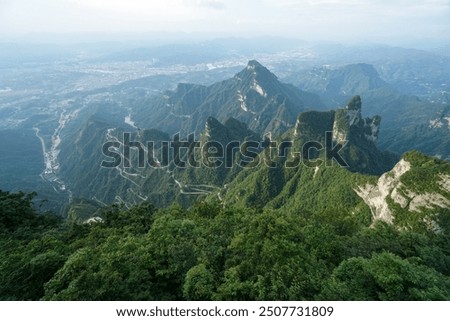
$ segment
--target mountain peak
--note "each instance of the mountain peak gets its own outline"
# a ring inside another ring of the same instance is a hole
[[[362,103],[361,102],[361,97],[359,95],[355,95],[348,103],[346,107],[346,109],[353,110],[361,110]]]
[[[219,137],[223,138],[222,136],[226,135],[226,129],[224,125],[215,118],[211,116],[209,117],[208,117],[205,123],[204,135],[209,139],[216,136],[221,136]]]
[[[247,65],[245,69],[244,69],[235,76],[239,79],[258,79],[262,81],[278,81],[278,78],[264,66],[262,64],[255,60],[250,60]]]
[[[375,143],[377,139],[381,119],[379,115],[372,118],[363,119],[361,115],[361,97],[356,94],[348,103],[345,108],[339,109],[336,111],[334,127],[333,128],[333,137],[336,142],[343,143],[350,137],[351,132],[353,132],[353,137],[357,136],[361,136],[366,140],[370,142]]]
[[[248,63],[246,68],[249,69],[266,68],[256,60],[250,60]]]
[[[249,91],[253,91],[259,95],[265,98],[279,92],[281,86],[279,82],[277,77],[265,67],[255,60],[250,60],[245,68],[241,71],[235,75],[234,80],[238,81],[240,93],[245,96]]]

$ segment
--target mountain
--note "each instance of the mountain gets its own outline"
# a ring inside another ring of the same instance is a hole
[[[310,109],[322,109],[324,105],[318,96],[298,89],[291,85],[284,84],[278,81],[277,77],[255,60],[251,60],[245,69],[238,73],[233,78],[208,86],[202,86],[190,84],[179,84],[175,91],[167,92],[160,96],[144,102],[138,111],[139,118],[136,122],[141,128],[156,128],[172,134],[180,131],[186,134],[193,132],[200,133],[203,129],[204,124],[208,117],[213,117],[223,122],[232,117],[247,124],[250,129],[260,134],[270,132],[278,134],[284,131],[294,124],[298,113]]]
[[[187,166],[174,168],[174,175],[182,186],[183,193],[193,196],[198,195],[208,195],[212,193],[217,193],[224,185],[232,180],[239,172],[243,170],[243,166],[239,165],[244,160],[245,156],[242,148],[248,142],[257,143],[261,142],[261,136],[248,129],[247,125],[233,118],[229,118],[223,124],[213,117],[209,117],[205,123],[204,128],[198,141],[198,148],[189,154],[189,152],[184,155],[183,160],[187,161],[187,159],[196,160],[197,164],[193,166],[193,162],[187,162]]]
[[[306,72],[294,74],[284,80],[291,82],[304,90],[317,93],[330,105],[335,105],[339,106],[350,97],[357,94],[362,94],[375,89],[390,87],[379,75],[373,65],[362,63],[343,66],[336,68],[332,68],[328,66],[312,68]]]
[[[327,67],[315,68],[307,72],[299,73],[287,79],[297,85],[302,89],[313,92],[321,96],[330,107],[342,104],[355,95],[360,95],[364,102],[366,114],[371,116],[380,115],[383,119],[382,129],[379,136],[378,145],[381,149],[402,153],[415,149],[427,154],[450,160],[450,128],[446,119],[450,117],[450,106],[447,100],[442,101],[442,97],[435,100],[429,100],[398,91],[394,86],[383,80],[377,71],[372,65],[364,64],[353,64],[334,68]]]
[[[71,193],[75,196],[77,204],[89,204],[93,201],[101,206],[118,202],[130,206],[144,202],[150,202],[159,206],[166,206],[176,201],[185,206],[190,206],[198,197],[219,191],[226,181],[231,180],[242,168],[233,165],[240,161],[240,148],[227,151],[226,146],[231,142],[243,143],[248,140],[258,142],[262,139],[243,123],[231,117],[223,124],[213,117],[209,117],[206,121],[198,142],[193,141],[194,137],[172,136],[156,129],[137,129],[129,127],[113,127],[115,124],[92,117],[74,137],[67,137],[66,140],[75,144],[62,144],[60,154],[62,162],[58,173],[70,187]],[[210,152],[203,147],[212,142],[223,147],[223,166],[213,166],[206,161],[212,157]],[[186,146],[178,149],[174,147],[177,143]],[[120,161],[116,164],[108,165],[116,160]],[[77,215],[77,217],[85,217],[82,213]],[[67,210],[71,214],[73,207]],[[199,147],[194,148],[197,142]]]
[[[154,129],[137,131],[125,127],[112,127],[116,124],[107,123],[94,117],[89,119],[83,128],[72,138],[67,138],[66,141],[75,143],[62,143],[60,155],[62,160],[59,173],[70,188],[75,198],[82,198],[95,201],[102,206],[116,202],[123,202],[129,205],[136,204],[147,201],[160,205],[166,204],[166,199],[173,202],[176,184],[166,170],[147,166],[148,151],[146,142],[153,142],[155,149],[160,148],[161,142],[170,140],[167,134]],[[117,148],[111,146],[109,150],[113,152],[112,156],[119,157],[120,162],[115,168],[107,164],[103,166],[103,162],[112,162],[114,158],[105,156],[104,144],[108,142],[115,142],[119,144]],[[124,151],[125,135],[129,134],[129,142],[141,142],[144,149],[140,153],[134,148],[129,148],[129,155]],[[140,157],[144,158],[145,164],[140,164]],[[128,159],[129,165],[125,164]]]
[[[375,223],[381,221],[394,226],[398,229],[405,229],[419,232],[448,233],[450,229],[450,167],[449,162],[426,156],[417,152],[409,152],[404,155],[391,171],[387,172],[380,177],[351,172],[339,166],[301,166],[294,169],[281,166],[270,168],[262,166],[256,170],[242,172],[220,193],[224,206],[233,206],[279,210],[290,213],[321,213],[327,215],[345,215],[355,220]]]
[[[296,141],[299,148],[310,142],[319,142],[325,146],[327,145],[324,133],[328,132],[334,143],[342,146],[341,155],[347,166],[350,171],[379,175],[392,168],[397,158],[394,154],[379,150],[376,144],[378,138],[381,121],[381,117],[365,118],[362,117],[362,102],[360,96],[354,96],[344,107],[334,111],[324,112],[310,111],[301,113],[294,127],[293,131],[288,132],[287,138]]]
[[[376,143],[378,138],[381,121],[381,116],[375,116],[372,118],[363,118],[361,113],[362,105],[360,96],[354,96],[348,103],[345,108],[336,111],[333,127],[333,138],[337,143],[348,141],[348,143],[343,150],[343,156],[347,161],[351,170],[358,171],[364,173],[380,174],[391,168],[396,160],[396,156],[388,152],[382,152],[377,148]]]
[[[450,163],[445,161],[427,157],[417,152],[410,152],[405,154],[392,170],[382,175],[375,184],[368,184],[355,188],[356,192],[370,208],[374,221],[380,220],[393,224],[399,228],[409,228],[429,230],[438,233],[450,230],[449,216],[450,212]]]
[[[391,153],[380,151],[375,144],[381,119],[378,117],[362,119],[361,114],[362,105],[360,96],[354,96],[345,107],[334,111],[323,112],[309,111],[300,114],[294,128],[286,132],[277,143],[293,142],[291,153],[287,154],[279,151],[271,157],[272,163],[261,161],[260,166],[240,172],[237,176],[223,191],[224,204],[237,204],[248,207],[268,207],[288,210],[296,209],[301,210],[316,211],[332,205],[339,207],[348,200],[352,200],[351,208],[362,202],[353,190],[353,183],[367,181],[367,177],[360,174],[379,175],[391,169],[398,160],[398,156]],[[267,154],[261,152],[261,158],[266,160]],[[315,197],[310,196],[313,190]],[[336,150],[333,154],[330,149]]]
[[[360,46],[360,47],[336,45],[325,45],[323,46],[316,46],[313,50],[317,58],[315,65],[321,66],[325,65],[334,69],[339,66],[353,65],[356,63],[363,63],[373,65],[380,75],[383,80],[391,85],[395,90],[408,95],[415,95],[425,99],[432,94],[439,93],[443,91],[449,91],[450,87],[448,80],[448,75],[450,72],[450,59],[449,55],[445,53],[445,48],[440,52],[388,46]]]

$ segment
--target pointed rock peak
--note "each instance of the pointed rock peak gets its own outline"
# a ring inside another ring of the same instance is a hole
[[[353,110],[361,110],[361,105],[362,107],[361,101],[361,97],[358,95],[356,95],[349,101],[346,107],[346,109]]]
[[[220,122],[215,118],[213,117],[208,117],[207,121],[206,119],[204,134],[207,140],[217,140],[222,141],[227,135],[227,128]]]
[[[236,75],[239,78],[243,79],[249,77],[253,78],[254,79],[258,78],[262,80],[265,79],[277,80],[277,77],[265,67],[257,61],[255,60],[250,60],[247,65],[245,69],[244,69]]]
[[[263,68],[266,69],[265,67],[256,60],[250,60],[248,63],[246,68],[250,70],[254,70],[259,68]]]
[[[257,61],[255,60],[250,60],[247,65],[246,70],[251,71],[252,71],[257,75],[267,76],[273,78],[277,79],[277,77],[264,66]]]
[[[205,132],[209,138],[211,135],[212,134],[218,132],[216,131],[221,131],[226,130],[225,126],[219,121],[215,118],[210,116],[211,117],[208,117],[205,123]]]
[[[361,137],[365,137],[366,141],[375,143],[377,139],[381,120],[381,116],[375,116],[372,118],[367,118],[363,119],[361,115],[361,100],[360,96],[354,96],[348,103],[346,108],[336,110],[335,120],[333,128],[333,139],[338,142],[346,141],[351,130],[352,131]]]
[[[239,82],[240,92],[241,94],[245,94],[250,91],[253,91],[263,97],[268,97],[268,95],[273,95],[279,92],[279,85],[278,78],[265,67],[255,60],[250,60],[247,67],[237,74],[233,78]],[[241,105],[243,110],[247,109],[245,105]]]

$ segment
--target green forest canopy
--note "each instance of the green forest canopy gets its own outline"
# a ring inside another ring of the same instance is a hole
[[[271,209],[255,209],[240,207],[224,208],[218,201],[200,202],[187,210],[176,206],[160,209],[145,203],[127,210],[119,206],[111,206],[101,210],[103,223],[87,224],[65,221],[52,215],[38,214],[32,204],[33,194],[0,192],[0,300],[450,300],[450,241],[447,233],[417,232],[397,229],[393,226],[380,222],[371,227],[367,220],[358,220],[337,209],[330,208],[320,213],[301,212],[295,213]]]

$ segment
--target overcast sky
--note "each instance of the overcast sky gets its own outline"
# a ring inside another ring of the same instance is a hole
[[[389,42],[401,40],[416,41],[425,40],[441,40],[450,38],[450,0],[265,0],[82,0],[0,0],[0,37],[16,37],[32,33],[110,33],[181,32],[203,34],[214,37],[235,36],[262,36],[267,35],[293,37],[307,40]]]

